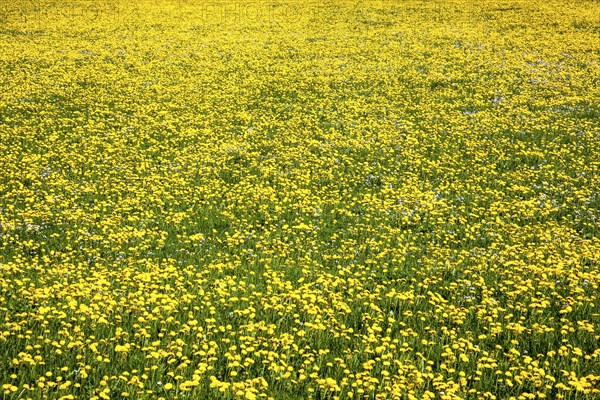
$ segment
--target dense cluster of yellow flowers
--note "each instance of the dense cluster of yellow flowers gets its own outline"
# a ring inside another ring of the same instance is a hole
[[[44,2],[0,2],[0,396],[6,399],[186,398],[191,399],[599,399],[600,392],[600,5],[597,1],[529,0],[288,1],[206,2],[192,0]]]

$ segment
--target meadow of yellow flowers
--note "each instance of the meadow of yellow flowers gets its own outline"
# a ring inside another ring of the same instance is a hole
[[[600,2],[549,0],[248,1],[152,0],[0,1],[0,396],[4,399],[472,399],[600,399]]]

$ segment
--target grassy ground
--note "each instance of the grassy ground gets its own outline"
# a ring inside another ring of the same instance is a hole
[[[76,2],[0,2],[0,396],[6,399],[76,398],[305,399],[391,398],[456,399],[597,399],[600,395],[600,4],[596,1],[514,1],[228,2],[95,0]]]

